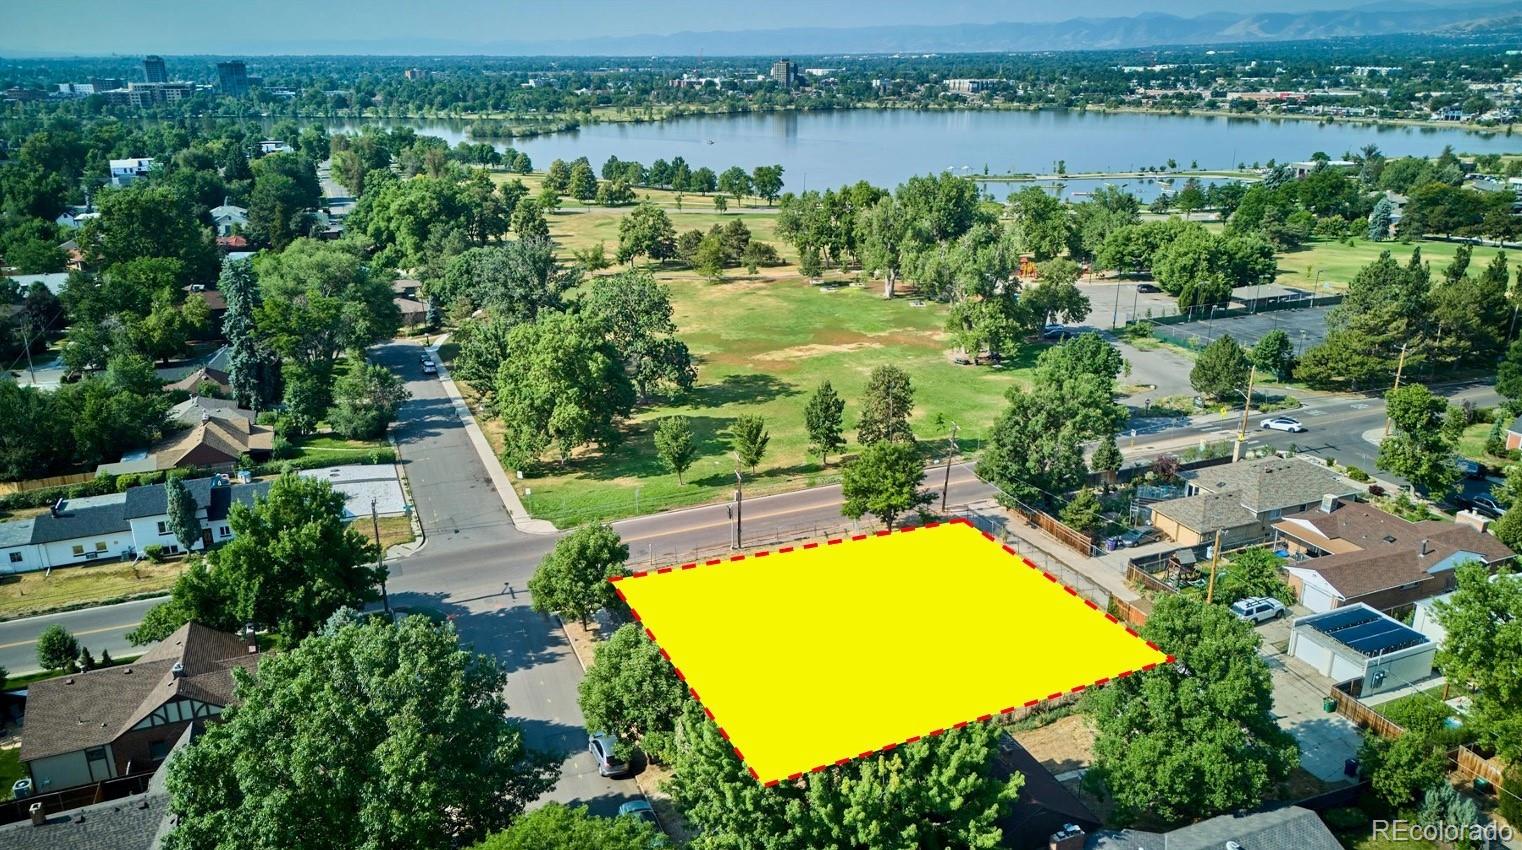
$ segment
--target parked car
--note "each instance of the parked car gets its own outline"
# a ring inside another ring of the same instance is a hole
[[[1506,510],[1490,495],[1479,495],[1470,497],[1461,496],[1456,501],[1459,508],[1469,510],[1492,519],[1499,519]]]
[[[420,362],[426,363],[431,360],[431,356],[425,348],[420,354]]]
[[[1138,283],[1135,290],[1140,293],[1158,293],[1162,291],[1157,285],[1150,283]]]
[[[1236,616],[1241,619],[1254,624],[1283,617],[1287,609],[1281,602],[1271,597],[1248,597],[1233,603],[1230,607],[1231,612]]]
[[[422,372],[426,375],[433,375],[437,374],[437,366],[430,360],[425,360],[422,364]]]
[[[1456,461],[1456,465],[1467,479],[1476,480],[1484,480],[1488,474],[1488,469],[1481,463],[1465,458],[1461,458]]]
[[[1130,530],[1119,535],[1115,538],[1118,546],[1129,548],[1145,544],[1159,539],[1160,534],[1153,526],[1142,526]]]
[[[1296,433],[1306,432],[1305,426],[1296,419],[1285,416],[1277,416],[1265,419],[1260,422],[1260,430],[1275,430]]]
[[[605,777],[621,778],[630,775],[630,767],[628,763],[614,755],[615,749],[615,739],[608,734],[599,732],[594,734],[589,737],[588,749],[596,761],[599,775]]]
[[[1062,325],[1046,325],[1040,337],[1044,340],[1058,342],[1062,342],[1077,336],[1076,332]]]
[[[620,805],[617,811],[618,816],[631,816],[639,818],[648,822],[660,830],[660,825],[652,806],[647,800],[641,799],[627,802]]]

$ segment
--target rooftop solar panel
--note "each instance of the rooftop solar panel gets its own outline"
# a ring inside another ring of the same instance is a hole
[[[1426,636],[1394,620],[1364,608],[1352,608],[1331,613],[1324,617],[1309,621],[1308,625],[1366,657],[1376,657],[1428,642]]]

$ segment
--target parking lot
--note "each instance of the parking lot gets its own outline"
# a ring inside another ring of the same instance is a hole
[[[1162,292],[1149,293],[1138,291],[1138,281],[1127,281],[1106,281],[1078,282],[1077,287],[1090,300],[1090,312],[1086,321],[1092,327],[1106,329],[1122,326],[1133,317],[1152,318],[1178,314],[1175,297]]]
[[[1249,347],[1273,329],[1282,329],[1288,334],[1297,354],[1323,341],[1327,333],[1326,318],[1333,306],[1318,306],[1298,309],[1281,310],[1228,318],[1198,321],[1156,327],[1154,333],[1159,336],[1167,336],[1202,346],[1222,335],[1230,335],[1244,347]]]

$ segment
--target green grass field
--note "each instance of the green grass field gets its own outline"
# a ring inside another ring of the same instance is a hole
[[[19,760],[19,746],[0,748],[0,800],[9,800],[12,796],[12,786],[15,781],[27,776],[26,770]]]
[[[751,413],[765,417],[771,437],[766,457],[753,475],[746,473],[747,492],[757,494],[829,482],[839,474],[835,458],[827,469],[807,455],[802,413],[808,395],[827,377],[846,402],[847,436],[852,438],[868,373],[877,365],[894,364],[910,373],[916,390],[915,431],[923,438],[943,438],[950,426],[937,424],[936,414],[958,423],[963,444],[973,448],[1004,406],[1003,391],[1024,378],[1037,352],[1031,348],[1021,360],[997,368],[958,366],[946,359],[949,345],[942,332],[945,305],[915,306],[908,296],[885,301],[873,290],[855,287],[817,288],[795,277],[714,284],[681,276],[662,275],[672,290],[679,333],[699,362],[699,384],[687,398],[637,411],[626,442],[605,458],[595,454],[575,459],[562,473],[551,465],[520,484],[533,492],[525,498],[532,513],[562,526],[628,515],[639,512],[721,499],[732,490],[734,465],[724,433],[737,416]],[[653,446],[653,422],[674,413],[690,418],[701,453],[682,484],[660,464]]]
[[[1404,242],[1398,241],[1374,242],[1364,239],[1354,239],[1352,248],[1342,242],[1313,240],[1300,250],[1279,255],[1279,274],[1276,282],[1286,285],[1308,288],[1316,287],[1318,272],[1320,292],[1341,292],[1359,270],[1378,258],[1382,251],[1388,251],[1401,263],[1407,262],[1414,248],[1420,246],[1423,258],[1430,266],[1435,277],[1450,262],[1459,247],[1459,243],[1435,241]],[[1490,262],[1499,249],[1475,245],[1470,265],[1471,273],[1479,271]],[[1522,256],[1512,256],[1512,263],[1522,260]]]

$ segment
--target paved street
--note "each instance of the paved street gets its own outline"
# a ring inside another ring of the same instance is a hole
[[[35,644],[38,633],[48,625],[56,623],[64,626],[98,657],[103,649],[117,657],[135,651],[124,635],[140,622],[145,612],[162,600],[148,599],[36,617],[0,622],[0,666],[14,675],[38,670]]]

